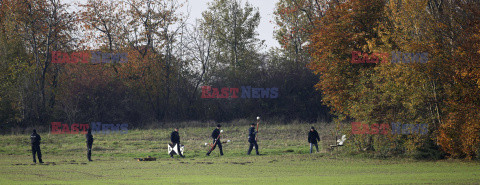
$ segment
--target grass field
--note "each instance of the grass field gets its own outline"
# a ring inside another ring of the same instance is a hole
[[[293,125],[271,125],[259,134],[259,143],[261,156],[246,156],[247,143],[246,138],[248,126],[224,126],[224,140],[229,139],[233,142],[224,145],[225,156],[218,156],[218,148],[210,157],[205,156],[207,149],[204,145],[205,142],[211,142],[209,136],[213,128],[180,128],[180,135],[186,147],[186,158],[169,158],[166,151],[171,129],[131,130],[126,134],[95,135],[93,162],[87,162],[84,135],[51,135],[41,132],[43,160],[49,165],[33,165],[27,135],[1,135],[0,152],[0,184],[195,184],[480,184],[480,170],[479,163],[448,160],[432,162],[418,161],[407,159],[368,159],[329,152],[324,149],[328,142],[326,134],[327,127],[320,132],[323,140],[321,153],[308,154],[308,144],[306,140],[306,134],[310,125],[302,124]],[[148,156],[157,157],[157,161],[136,161],[132,158]]]

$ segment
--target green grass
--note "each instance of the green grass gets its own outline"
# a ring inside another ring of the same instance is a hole
[[[222,157],[173,159],[162,158],[157,161],[147,162],[135,162],[132,158],[118,157],[113,158],[101,156],[95,157],[95,161],[88,163],[83,158],[62,156],[51,157],[46,161],[57,161],[55,165],[30,165],[27,161],[31,159],[16,155],[2,155],[0,162],[0,184],[95,184],[99,183],[132,184],[263,184],[398,184],[423,183],[446,184],[478,184],[480,177],[478,164],[455,161],[423,162],[404,160],[389,161],[383,160],[338,158],[334,159],[320,154],[289,154],[285,155],[234,157],[226,156]],[[27,165],[14,165],[16,164],[29,164]]]
[[[245,156],[248,145],[246,137],[248,126],[232,126],[224,128],[224,140],[229,139],[233,142],[224,145],[225,156],[218,156],[218,148],[210,157],[204,156],[208,148],[204,146],[204,142],[211,142],[210,135],[212,128],[196,128],[180,129],[180,135],[186,147],[186,159],[170,159],[165,150],[171,129],[141,130],[132,130],[127,134],[95,135],[93,162],[87,162],[84,135],[51,135],[42,133],[42,151],[45,162],[52,162],[56,164],[42,165],[32,165],[28,135],[8,135],[0,136],[0,184],[193,184],[413,184],[480,184],[480,170],[478,163],[449,160],[429,162],[406,159],[394,159],[382,160],[351,157],[323,150],[328,143],[327,139],[322,142],[322,153],[308,154],[308,146],[306,142],[306,135],[309,125],[298,124],[296,125],[272,125],[260,132],[259,141],[261,156]],[[158,158],[157,161],[143,162],[134,161],[133,157],[145,157],[149,155]]]
[[[149,155],[153,157],[168,157],[166,150],[172,129],[154,129],[150,130],[129,130],[128,134],[94,134],[93,154],[97,156],[128,157],[140,157]],[[260,130],[259,136],[259,147],[264,154],[282,154],[284,150],[291,149],[298,153],[308,153],[308,145],[306,138],[309,126],[307,125],[272,125],[264,130]],[[42,138],[41,148],[45,156],[54,155],[58,155],[83,156],[86,151],[85,135],[80,135],[62,134],[52,135],[45,133],[39,133]],[[187,155],[194,155],[203,156],[207,149],[205,143],[213,142],[210,136],[213,128],[195,127],[191,128],[181,128],[179,131],[181,137],[181,141],[186,147]],[[232,156],[243,156],[248,146],[247,135],[248,125],[246,126],[232,126],[223,128],[222,141],[232,140],[230,143],[224,144],[225,152]],[[2,141],[0,144],[0,154],[13,155],[30,155],[29,135],[5,135],[0,137]],[[218,152],[218,148],[214,153]]]

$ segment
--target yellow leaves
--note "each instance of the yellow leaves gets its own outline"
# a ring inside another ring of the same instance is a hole
[[[459,14],[454,18],[460,22],[450,24],[448,21],[442,20],[442,16],[435,17],[427,5],[427,0],[404,0],[400,1],[388,1],[387,7],[372,7],[375,3],[370,4],[358,1],[349,1],[337,5],[337,8],[328,10],[322,20],[317,20],[311,39],[311,49],[314,60],[309,67],[317,74],[322,75],[316,87],[325,94],[324,99],[333,109],[356,119],[368,120],[381,119],[393,120],[398,119],[414,122],[428,121],[441,126],[432,128],[434,134],[448,153],[455,157],[474,156],[473,147],[479,144],[478,139],[466,135],[479,135],[471,133],[479,131],[479,110],[474,105],[478,106],[480,94],[480,49],[480,24],[477,20],[480,15],[478,10],[472,10],[468,13],[474,17],[463,17]],[[429,52],[429,62],[425,64],[400,64],[362,65],[345,64],[352,50],[366,52],[390,52],[394,50],[411,53]],[[448,5],[444,5],[445,11],[458,12]],[[376,14],[365,10],[383,10]],[[366,15],[377,15],[374,20]],[[416,138],[409,138],[414,144]],[[465,7],[475,7],[477,4]],[[454,33],[449,37],[447,33]]]

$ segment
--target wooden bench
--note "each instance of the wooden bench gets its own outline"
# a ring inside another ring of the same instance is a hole
[[[335,145],[330,145],[331,149],[334,149],[336,147],[344,146],[344,142],[346,141],[346,135],[342,135],[341,139],[337,139],[337,138],[336,136],[336,141]]]

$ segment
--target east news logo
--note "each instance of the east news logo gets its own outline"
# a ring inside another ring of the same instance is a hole
[[[411,135],[413,134],[424,135],[428,133],[428,124],[403,124],[398,122],[394,122],[390,124],[386,123],[379,124],[377,123],[371,124],[367,124],[359,122],[352,122],[351,124],[352,130],[352,134],[357,135],[369,134],[374,135],[378,134],[385,135],[389,134],[396,135]]]
[[[107,134],[114,133],[127,134],[128,132],[128,124],[103,124],[100,122],[93,122],[90,124],[82,124],[74,123],[70,125],[66,123],[56,122],[51,122],[51,134],[86,134],[88,129],[91,127],[92,129],[92,134]]]
[[[269,88],[256,88],[249,86],[241,86],[241,88],[230,88],[226,87],[220,88],[213,88],[210,86],[202,86],[202,93],[201,98],[252,98],[256,99],[265,98],[278,98],[279,96],[279,89],[275,87]]]
[[[59,51],[52,51],[52,63],[90,63],[94,64],[105,63],[127,63],[128,61],[127,53],[109,53],[97,51],[81,51],[68,53]]]
[[[391,54],[391,63],[427,63],[428,59],[428,53],[424,52],[425,53],[406,53],[398,51],[392,51]],[[388,55],[389,57],[388,53],[373,53],[369,55],[370,54],[359,52],[361,51],[352,51],[352,56],[351,63],[355,64],[372,63],[387,63]]]

